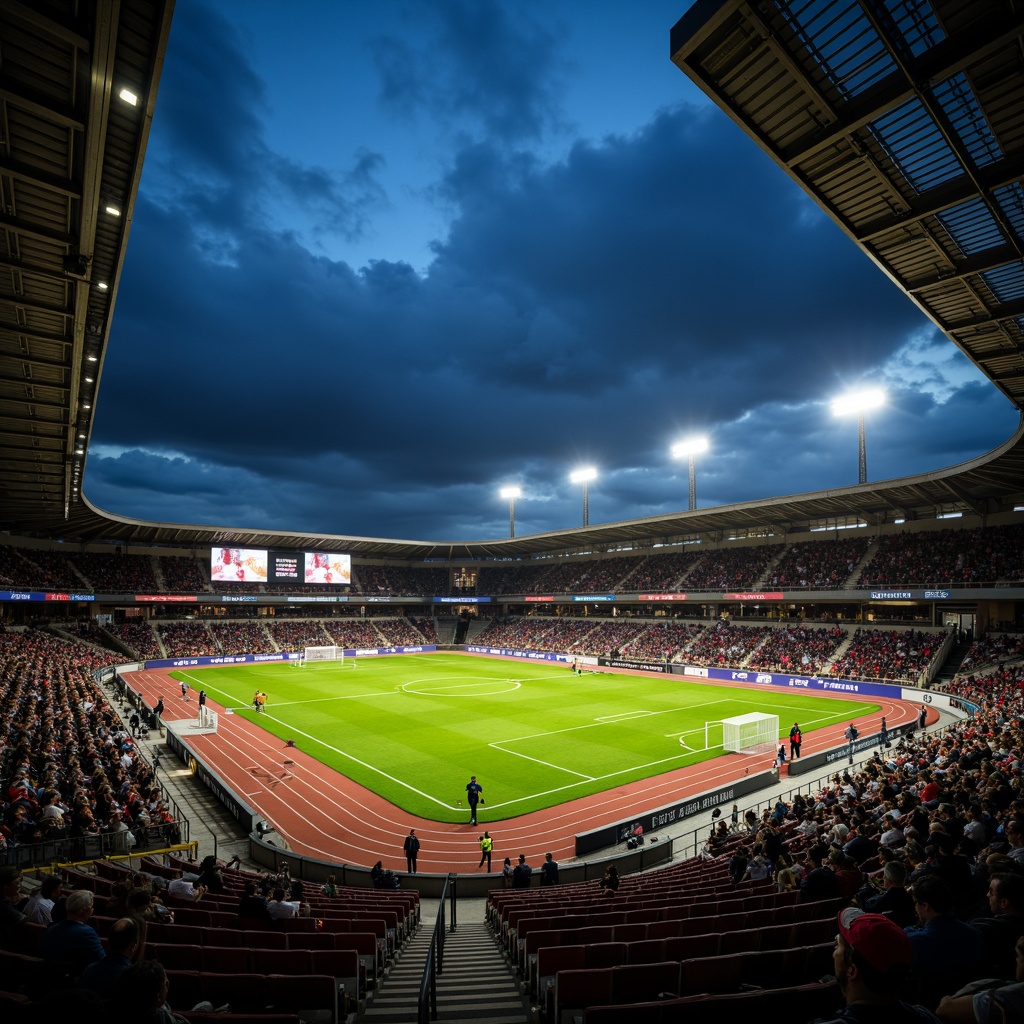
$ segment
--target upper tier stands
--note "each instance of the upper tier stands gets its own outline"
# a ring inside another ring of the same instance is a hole
[[[650,553],[646,555],[610,555],[603,558],[548,558],[521,564],[480,565],[475,593],[494,596],[616,592],[625,593],[729,592],[765,588],[792,590],[840,590],[858,587],[964,586],[1024,584],[1024,523],[972,529],[942,529],[883,535],[877,538],[854,536],[784,544],[770,543]],[[12,588],[85,591],[122,594],[181,594],[213,592],[208,561],[201,557],[41,550],[0,544],[0,585]],[[362,563],[354,562],[351,587],[291,585],[276,588],[262,583],[217,584],[239,594],[277,593],[322,594],[331,591],[358,596],[429,596],[454,594],[448,567]]]

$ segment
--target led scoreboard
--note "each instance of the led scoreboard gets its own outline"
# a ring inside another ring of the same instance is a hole
[[[351,585],[351,555],[330,552],[254,549],[220,546],[211,549],[211,581],[224,583],[253,582],[279,585],[298,584]]]

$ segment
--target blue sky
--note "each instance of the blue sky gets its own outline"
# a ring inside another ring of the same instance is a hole
[[[263,0],[178,0],[102,380],[84,487],[88,499],[114,513],[164,521],[427,540],[495,538],[508,534],[501,485],[518,483],[517,535],[579,525],[582,500],[569,472],[587,462],[600,470],[588,493],[591,524],[673,512],[687,506],[686,465],[670,459],[671,443],[691,433],[707,434],[712,449],[696,464],[699,507],[854,484],[857,474],[856,423],[833,418],[828,400],[853,385],[882,385],[890,398],[867,422],[869,479],[877,480],[940,468],[988,451],[1013,432],[1016,412],[796,187],[669,60],[669,30],[688,5],[654,0],[637,5],[569,0],[299,1],[286,7]]]

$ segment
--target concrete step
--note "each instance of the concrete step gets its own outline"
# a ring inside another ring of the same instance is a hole
[[[437,980],[438,1024],[529,1024],[529,1007],[522,997],[518,980],[509,968],[488,927],[481,921],[459,924],[457,930],[446,934],[443,971]],[[407,1024],[416,1020],[419,991],[433,929],[425,922],[417,934],[407,943],[400,960],[394,965],[359,1019],[369,1024]]]

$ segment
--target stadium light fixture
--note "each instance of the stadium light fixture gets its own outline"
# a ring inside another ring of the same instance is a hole
[[[515,530],[514,507],[515,499],[521,496],[521,488],[513,485],[501,488],[500,492],[500,496],[509,501],[510,538],[514,538],[515,534]]]
[[[866,389],[859,391],[851,392],[832,400],[832,410],[834,415],[839,416],[858,414],[858,448],[859,484],[867,483],[866,448],[864,417],[865,412],[883,405],[885,401],[885,392],[880,389]]]
[[[597,471],[595,467],[582,467],[571,474],[570,479],[572,483],[582,483],[583,487],[583,526],[587,527],[589,522],[588,501],[588,483],[597,478]]]
[[[688,458],[688,468],[689,495],[688,508],[692,512],[696,507],[695,474],[695,456],[706,452],[709,447],[708,439],[702,435],[683,440],[673,445],[671,452],[674,458]]]
[[[133,91],[127,87],[123,87],[118,94],[119,98],[124,102],[132,106],[136,106],[138,103],[138,95]]]

